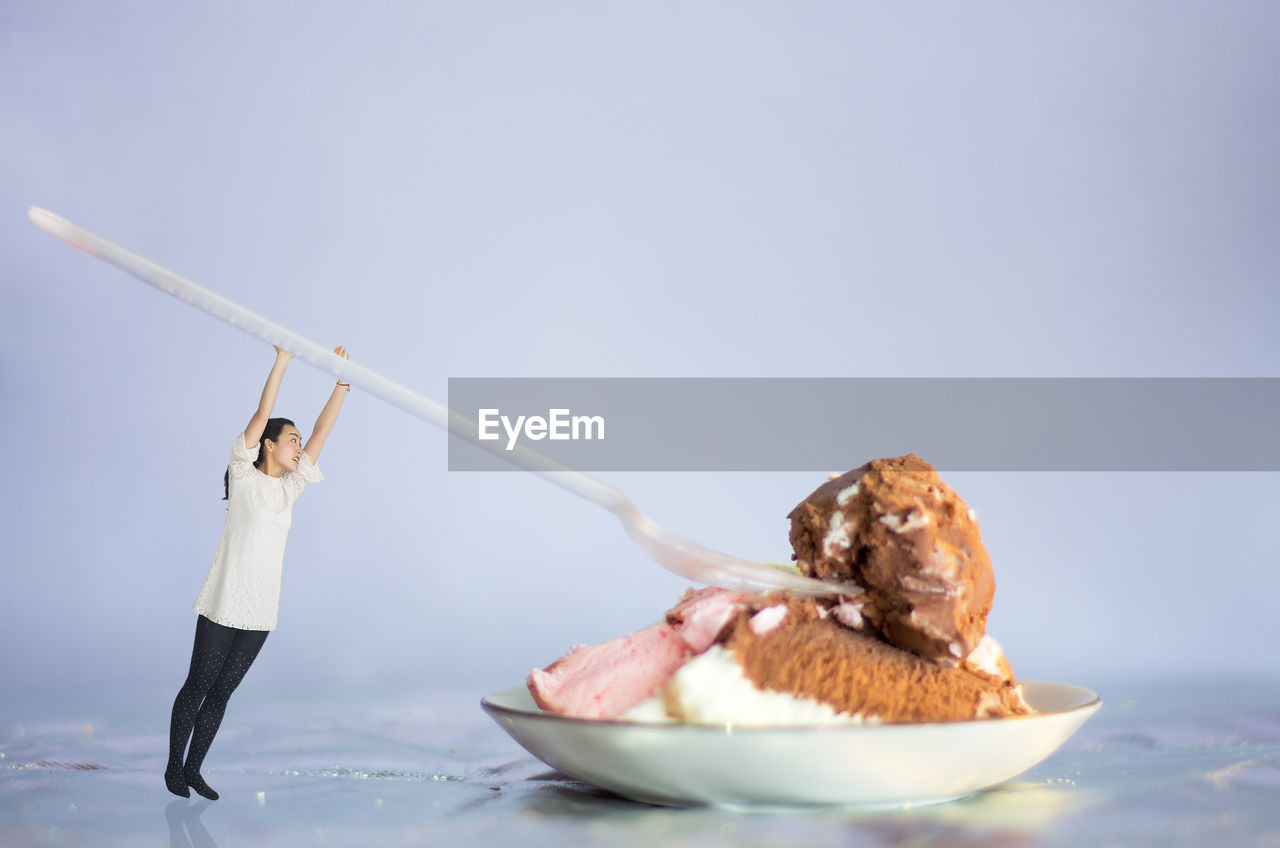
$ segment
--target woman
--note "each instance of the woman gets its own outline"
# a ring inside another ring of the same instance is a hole
[[[214,801],[220,796],[201,777],[200,768],[222,719],[229,698],[253,662],[271,630],[276,628],[283,559],[294,501],[306,485],[324,479],[316,464],[350,386],[339,381],[317,420],[309,440],[303,446],[302,437],[292,420],[271,417],[281,380],[292,355],[276,347],[276,359],[261,395],[259,406],[243,433],[236,435],[223,485],[228,507],[222,537],[193,608],[199,614],[188,675],[175,700],[171,714],[170,751],[164,779],[168,790],[189,798],[189,788]],[[340,345],[333,352],[347,359],[347,351]]]

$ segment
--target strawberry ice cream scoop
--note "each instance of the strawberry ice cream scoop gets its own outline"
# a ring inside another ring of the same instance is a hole
[[[550,712],[599,719],[616,718],[662,689],[678,669],[692,656],[705,651],[742,606],[745,594],[712,587],[695,591],[689,589],[663,620],[641,630],[595,645],[578,645],[544,669],[533,669],[525,682],[539,707]]]

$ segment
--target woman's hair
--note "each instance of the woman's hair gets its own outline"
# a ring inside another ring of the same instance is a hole
[[[265,461],[265,441],[269,439],[274,442],[278,442],[280,434],[285,426],[290,426],[296,429],[296,425],[292,420],[285,418],[270,418],[259,440],[259,449],[257,459],[253,462],[254,468],[260,468]],[[224,500],[229,500],[229,469],[224,474]]]

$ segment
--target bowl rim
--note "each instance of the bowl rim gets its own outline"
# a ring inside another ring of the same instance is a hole
[[[784,725],[694,724],[626,720],[618,718],[604,719],[565,715],[543,710],[535,705],[531,708],[518,707],[498,702],[494,699],[517,696],[520,692],[529,693],[526,686],[513,686],[491,692],[481,698],[480,707],[492,716],[504,715],[539,721],[576,724],[594,727],[618,727],[630,729],[650,729],[672,732],[723,734],[727,732],[737,733],[842,732],[906,732],[916,728],[970,726],[1041,719],[1095,710],[1102,705],[1102,696],[1091,690],[1078,685],[1036,680],[1025,680],[1020,682],[1024,688],[1053,687],[1072,689],[1081,702],[1069,706],[1014,715],[966,719],[888,723],[839,723]]]

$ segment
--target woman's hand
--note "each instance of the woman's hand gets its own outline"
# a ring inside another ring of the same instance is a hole
[[[292,359],[294,355],[282,349],[278,346],[273,346],[277,354],[277,359],[287,362]]]
[[[338,345],[332,351],[337,355],[349,360],[349,355],[344,346]],[[336,386],[338,388],[343,388],[349,391],[350,389],[350,384],[338,379]]]

